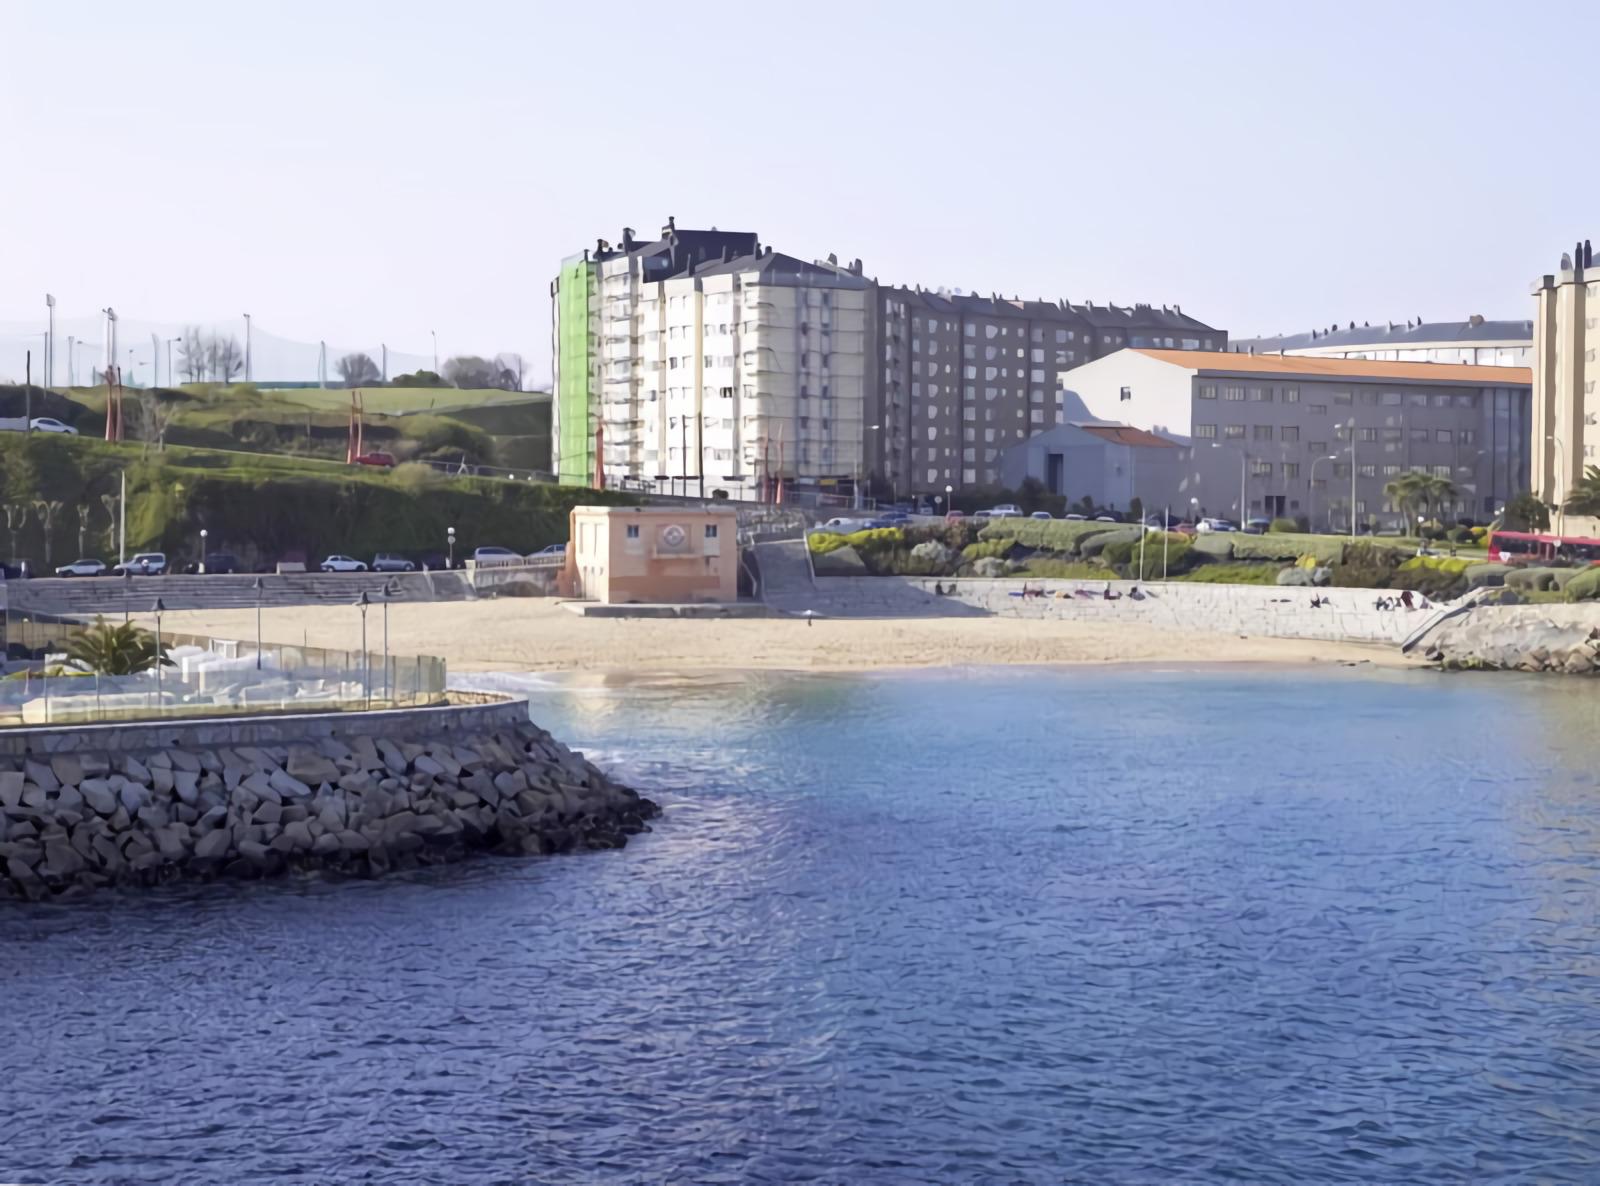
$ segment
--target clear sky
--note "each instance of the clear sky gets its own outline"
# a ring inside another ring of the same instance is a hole
[[[66,317],[114,305],[124,317],[176,323],[253,314],[257,326],[281,337],[390,345],[425,355],[437,329],[442,353],[524,350],[548,376],[550,280],[561,258],[627,225],[651,233],[673,214],[681,225],[747,229],[792,255],[860,257],[879,279],[1078,300],[1173,303],[1239,336],[1371,319],[1531,316],[1528,285],[1579,236],[1600,237],[1599,78],[1582,64],[1600,41],[1600,4],[945,2],[680,3],[294,0],[255,5],[174,1],[0,0],[0,149],[0,323],[43,318],[43,292],[54,292]]]

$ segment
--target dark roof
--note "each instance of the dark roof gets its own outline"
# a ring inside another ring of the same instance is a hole
[[[1010,318],[1068,322],[1077,325],[1085,324],[1098,328],[1162,328],[1176,330],[1197,330],[1209,333],[1223,332],[1174,308],[1138,304],[1131,306],[1084,304],[999,297],[986,297],[971,293],[954,293],[900,287],[891,289],[901,299],[935,310],[1001,319]]]
[[[1514,320],[1489,321],[1478,316],[1461,322],[1411,323],[1335,327],[1298,334],[1248,339],[1234,339],[1231,349],[1248,351],[1252,346],[1257,353],[1325,347],[1393,346],[1459,342],[1526,341],[1531,344],[1533,330],[1532,321]]]
[[[865,287],[866,281],[844,268],[824,263],[812,263],[769,249],[759,254],[750,254],[726,260],[715,260],[691,269],[694,276],[737,274],[755,272],[780,278],[823,283],[835,287]]]

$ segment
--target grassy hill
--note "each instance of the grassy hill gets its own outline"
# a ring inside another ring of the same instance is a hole
[[[127,550],[163,550],[179,565],[199,559],[199,529],[207,528],[209,551],[232,551],[248,564],[271,563],[294,552],[314,559],[333,551],[368,558],[378,550],[418,555],[445,552],[447,527],[457,529],[457,555],[490,543],[527,552],[567,539],[567,510],[581,503],[628,504],[635,500],[613,493],[493,479],[447,478],[418,466],[386,471],[351,467],[335,461],[169,446],[162,455],[140,445],[52,435],[0,433],[0,507],[22,523],[12,532],[0,518],[0,555],[58,564],[82,555],[115,558],[115,501],[121,473],[127,473]],[[38,501],[59,502],[47,536]]]

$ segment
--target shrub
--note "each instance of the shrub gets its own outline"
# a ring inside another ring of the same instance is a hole
[[[929,541],[934,541],[954,551],[960,551],[980,538],[980,528],[969,520],[959,520],[954,522],[944,522],[931,526],[905,529],[905,539],[913,544]]]
[[[1571,571],[1537,567],[1514,569],[1506,573],[1503,585],[1523,591],[1545,591],[1558,587],[1557,575]],[[1569,584],[1572,577],[1568,578],[1563,584]]]
[[[1293,519],[1283,518],[1275,518],[1268,527],[1269,533],[1278,534],[1297,534],[1301,531],[1299,523]]]
[[[1005,539],[994,539],[976,542],[968,545],[962,550],[961,555],[966,561],[973,562],[987,558],[1007,558],[1015,546],[1015,540]]]
[[[391,481],[403,489],[413,492],[442,484],[446,480],[444,475],[432,466],[419,462],[405,462],[395,467],[391,472]]]
[[[1143,571],[1139,570],[1140,540],[1115,540],[1107,544],[1100,550],[1099,557],[1104,564],[1114,567],[1135,579],[1159,579],[1163,572],[1163,542],[1165,542],[1165,570],[1169,575],[1187,570],[1195,562],[1188,538],[1178,533],[1167,534],[1153,532],[1143,535]]]
[[[1563,591],[1565,600],[1571,602],[1594,600],[1600,597],[1600,567],[1592,567],[1581,571],[1568,580]]]
[[[1105,549],[1114,545],[1129,544],[1136,548],[1138,540],[1145,535],[1143,527],[1120,527],[1115,530],[1099,533],[1080,539],[1077,546],[1078,554],[1086,558],[1091,558],[1098,555]]]
[[[1342,563],[1333,566],[1331,570],[1331,583],[1337,587],[1381,589],[1390,587],[1395,571],[1387,565],[1367,565],[1347,563]]]
[[[1411,574],[1421,571],[1442,572],[1457,576],[1463,574],[1473,563],[1468,559],[1453,557],[1411,556],[1399,565],[1399,571]]]
[[[824,555],[847,546],[854,548],[859,552],[879,551],[905,543],[905,534],[900,528],[878,528],[842,535],[830,533],[812,533],[807,538],[808,546],[814,555]]]
[[[868,575],[868,569],[862,558],[853,547],[843,545],[815,555],[813,563],[816,574],[824,576],[857,576]]]
[[[1064,554],[1077,554],[1079,541],[1108,531],[1122,529],[1123,525],[1084,521],[1013,519],[992,521],[978,533],[978,538],[984,540],[1009,538],[1024,546]]]
[[[1200,566],[1191,571],[1174,578],[1186,582],[1201,583],[1259,585],[1276,585],[1280,566],[1272,563],[1213,563]]]
[[[1207,533],[1194,536],[1190,542],[1195,551],[1211,558],[1225,561],[1233,558],[1233,536],[1229,533]]]
[[[1232,557],[1239,560],[1274,560],[1290,563],[1305,555],[1312,555],[1325,564],[1337,563],[1344,557],[1345,541],[1336,537],[1295,534],[1272,534],[1257,536],[1243,534],[1232,537]]]
[[[1420,568],[1402,572],[1394,581],[1393,588],[1410,589],[1436,599],[1447,599],[1457,597],[1468,588],[1464,571],[1452,571],[1440,569]]]
[[[1504,585],[1506,576],[1510,570],[1503,564],[1478,563],[1469,565],[1464,574],[1468,588],[1497,587]]]
[[[1398,548],[1373,542],[1345,543],[1342,557],[1337,563],[1357,568],[1377,568],[1392,569],[1398,566],[1405,557],[1405,553]]]

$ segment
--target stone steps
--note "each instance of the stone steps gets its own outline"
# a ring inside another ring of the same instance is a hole
[[[158,597],[166,610],[252,608],[258,604],[254,574],[233,575],[46,579],[7,583],[10,611],[70,616],[120,615],[126,610],[146,614]],[[426,573],[263,574],[259,604],[267,608],[295,606],[352,604],[364,591],[376,602],[387,584],[394,589],[393,602],[461,601],[474,595],[466,573],[456,570]]]

